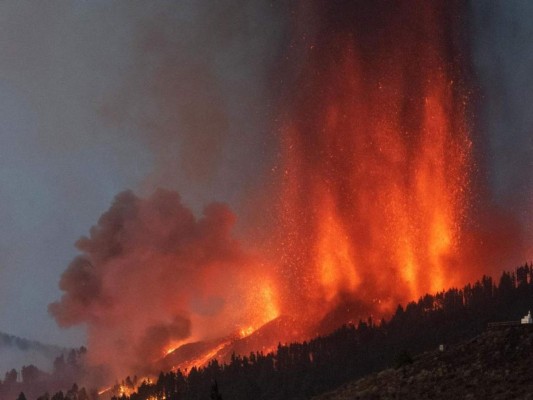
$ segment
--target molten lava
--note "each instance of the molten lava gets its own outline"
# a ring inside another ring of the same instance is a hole
[[[283,134],[281,209],[283,249],[281,257],[289,302],[299,307],[304,303],[310,315],[315,318],[348,300],[365,304],[366,312],[384,315],[401,301],[414,299],[426,292],[436,292],[466,279],[457,263],[460,252],[460,241],[468,199],[469,174],[471,162],[471,144],[466,119],[466,98],[453,46],[453,33],[448,26],[451,17],[441,3],[419,2],[416,11],[406,2],[391,8],[377,1],[375,6],[346,6],[349,20],[344,26],[340,11],[324,6],[324,26],[310,44],[309,54]],[[375,32],[368,32],[368,17],[376,18]]]

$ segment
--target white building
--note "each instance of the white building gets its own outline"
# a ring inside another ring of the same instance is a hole
[[[528,314],[521,319],[521,324],[531,324],[533,323],[533,319],[531,313],[531,311],[529,311]]]

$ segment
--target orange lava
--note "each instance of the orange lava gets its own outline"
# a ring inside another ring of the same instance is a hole
[[[178,348],[183,344],[186,342],[184,341],[181,341],[177,342],[173,342],[169,343],[167,347],[163,350],[163,357],[168,355],[175,351]]]
[[[216,359],[219,352],[229,345],[232,341],[226,341],[221,343],[195,358],[176,366],[171,369],[175,370],[179,369],[186,373],[188,373],[194,367],[198,368],[203,367],[210,363],[212,360]]]
[[[463,272],[458,265],[461,233],[468,202],[469,173],[471,162],[471,142],[467,125],[465,92],[457,82],[458,71],[450,57],[443,29],[442,11],[428,3],[420,3],[420,9],[411,16],[409,7],[400,7],[381,38],[372,38],[373,48],[349,32],[334,32],[335,47],[327,36],[313,50],[304,73],[294,109],[283,130],[281,211],[282,229],[282,273],[285,277],[288,302],[299,308],[292,313],[306,311],[315,317],[332,309],[347,299],[367,304],[368,313],[385,314],[402,301],[414,299],[427,292],[439,291],[464,280]],[[407,29],[410,19],[416,22],[416,27]],[[362,22],[354,19],[352,27]]]

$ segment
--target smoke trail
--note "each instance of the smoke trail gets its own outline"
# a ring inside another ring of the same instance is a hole
[[[111,209],[103,215],[89,237],[76,244],[82,255],[74,259],[61,278],[60,287],[66,293],[61,301],[50,305],[50,311],[62,326],[87,324],[89,355],[93,363],[110,363],[118,374],[146,364],[182,342],[232,334],[240,329],[257,327],[277,315],[276,292],[268,277],[268,269],[248,251],[243,251],[229,233],[235,218],[224,205],[211,205],[204,210],[204,217],[196,219],[200,206],[217,198],[237,204],[258,185],[272,153],[269,131],[273,119],[274,104],[267,85],[283,29],[282,7],[255,1],[222,2],[190,1],[175,3],[160,1],[147,8],[142,3],[114,4],[112,10],[113,19],[124,23],[128,40],[125,48],[117,48],[117,58],[125,61],[120,80],[109,85],[110,92],[99,108],[99,114],[113,131],[126,132],[132,142],[144,144],[151,158],[152,169],[139,186],[141,192],[151,194],[156,187],[178,188],[195,212],[184,207],[175,193],[161,191],[144,200],[128,192],[118,195]],[[106,8],[94,4],[93,17],[108,15]]]

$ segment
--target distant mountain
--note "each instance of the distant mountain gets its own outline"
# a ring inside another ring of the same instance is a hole
[[[0,380],[5,372],[14,368],[18,370],[24,365],[28,365],[32,364],[45,371],[51,371],[56,357],[66,353],[69,350],[58,346],[45,344],[5,333],[0,332]]]
[[[528,325],[488,331],[474,338],[446,348],[442,351],[436,350],[418,355],[411,364],[408,357],[403,359],[403,366],[396,369],[391,368],[343,385],[335,391],[315,397],[314,400],[334,400],[357,399],[363,400],[378,399],[429,399],[438,400],[461,399],[530,399],[533,392],[533,326]]]

